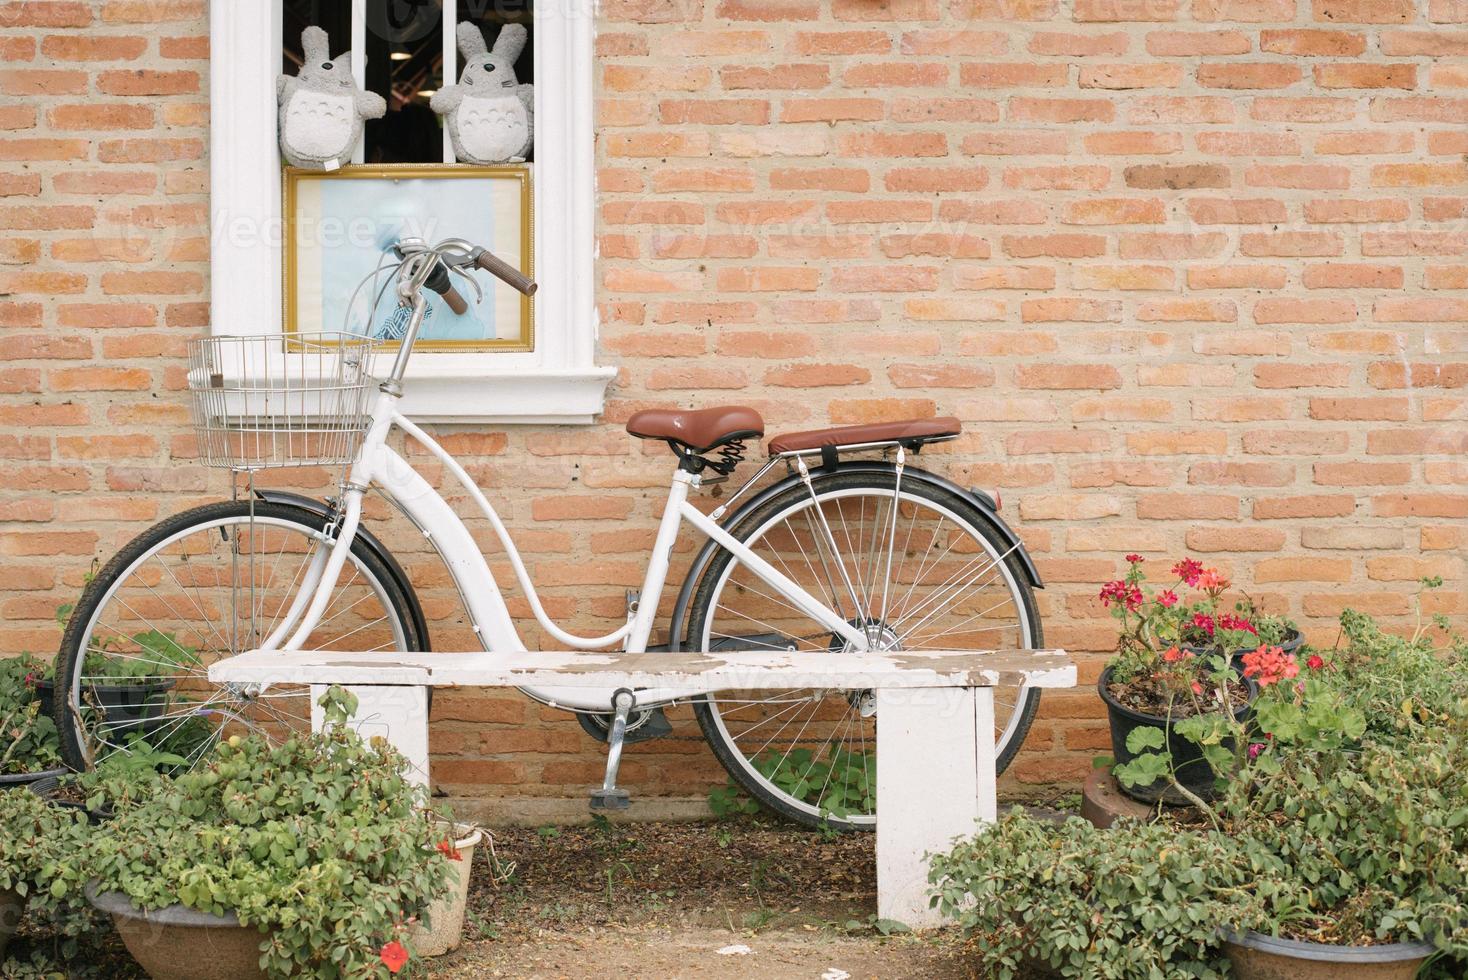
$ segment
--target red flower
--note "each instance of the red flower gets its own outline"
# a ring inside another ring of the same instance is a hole
[[[1200,562],[1190,558],[1184,558],[1174,565],[1172,569],[1173,574],[1190,586],[1195,586],[1203,571],[1203,566]]]
[[[1313,654],[1306,661],[1307,667],[1313,670],[1318,670],[1324,667],[1325,663],[1322,657],[1317,654]]]
[[[1221,628],[1257,634],[1257,630],[1247,618],[1224,613],[1219,617],[1218,624]]]
[[[1106,584],[1100,591],[1099,597],[1105,606],[1109,607],[1113,602],[1124,605],[1129,611],[1135,611],[1141,608],[1144,597],[1139,587],[1121,580],[1117,580]]]
[[[436,845],[436,849],[447,858],[454,861],[462,861],[462,854],[453,844],[452,840],[446,839],[441,841]]]
[[[1281,648],[1262,645],[1256,650],[1244,655],[1242,659],[1245,667],[1244,675],[1256,679],[1261,689],[1266,688],[1278,682],[1296,677],[1300,669],[1293,654],[1285,654]]]
[[[383,946],[380,952],[380,960],[389,970],[393,974],[397,974],[406,964],[409,958],[408,950],[399,942],[395,940]]]
[[[24,678],[24,685],[29,689],[33,689],[36,687],[38,680],[34,672],[28,672]]]
[[[1178,602],[1178,597],[1174,591],[1170,590],[1163,590],[1157,597],[1157,602],[1165,608],[1170,608]]]
[[[1197,681],[1193,681],[1191,686],[1192,690],[1195,695],[1202,695],[1204,690],[1201,684]]]
[[[1215,622],[1212,616],[1202,613],[1198,613],[1193,616],[1192,624],[1194,627],[1212,637],[1215,631]]]
[[[1264,743],[1251,743],[1248,748],[1248,756],[1251,761],[1256,759],[1266,747]]]
[[[1141,556],[1136,554],[1127,554],[1124,559],[1129,563],[1134,565],[1142,563],[1145,559]]]
[[[1180,650],[1178,647],[1174,646],[1167,649],[1162,655],[1164,662],[1171,663],[1175,663],[1191,656],[1191,653]]]

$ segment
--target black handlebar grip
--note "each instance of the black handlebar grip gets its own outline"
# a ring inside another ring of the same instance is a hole
[[[452,311],[457,315],[461,315],[465,313],[468,307],[466,302],[453,286],[448,271],[442,263],[438,263],[424,282],[427,287],[442,296]]]
[[[453,286],[449,285],[441,294],[453,313],[457,315],[462,315],[467,311],[468,307],[466,302]]]
[[[476,265],[500,279],[526,296],[532,296],[538,288],[538,284],[525,276],[518,270],[486,250],[480,252],[476,258]]]

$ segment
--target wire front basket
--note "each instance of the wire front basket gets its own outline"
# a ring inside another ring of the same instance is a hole
[[[344,466],[353,461],[370,418],[371,392],[377,385],[370,372],[375,340],[360,334],[328,333],[292,334],[283,342],[280,335],[199,338],[190,342],[187,381],[200,458],[209,466],[242,471],[305,466]]]

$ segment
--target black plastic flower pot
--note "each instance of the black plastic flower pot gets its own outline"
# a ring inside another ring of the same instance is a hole
[[[147,680],[132,684],[93,684],[86,687],[88,701],[102,708],[110,732],[126,737],[136,733],[144,737],[161,724],[161,718],[167,705],[166,693],[177,684],[173,678]],[[54,718],[55,686],[52,680],[46,679],[36,683],[36,695],[41,704],[41,711]]]
[[[1251,931],[1243,934],[1227,936],[1224,945],[1232,966],[1232,974],[1240,980],[1412,980],[1417,974],[1424,960],[1435,951],[1431,944],[1416,942],[1399,943],[1370,946],[1337,946],[1277,938]]]
[[[1296,629],[1279,645],[1284,654],[1292,654],[1298,651],[1304,644],[1303,634]],[[1242,673],[1244,656],[1258,649],[1257,645],[1239,648],[1230,651],[1230,660],[1234,668]],[[1185,644],[1181,648],[1198,656],[1204,656],[1213,653],[1213,647]]]
[[[53,768],[34,772],[10,774],[0,774],[0,791],[11,789],[27,790],[35,783],[44,779],[60,777],[69,771],[64,768]]]
[[[67,799],[62,794],[64,776],[49,776],[29,784],[30,791],[55,806],[65,809],[74,810],[85,814],[90,824],[97,825],[112,819],[115,815],[111,810],[104,807],[90,808],[83,802]]]
[[[1107,708],[1114,759],[1118,766],[1132,761],[1138,756],[1126,747],[1131,731],[1140,728],[1153,728],[1162,732],[1180,784],[1199,798],[1209,800],[1216,796],[1215,775],[1198,746],[1174,732],[1167,719],[1135,711],[1117,702],[1108,690],[1112,670],[1108,666],[1098,682],[1099,693]],[[1160,802],[1175,805],[1186,805],[1190,800],[1166,781],[1159,779],[1145,785],[1131,786],[1121,783],[1122,791],[1132,798],[1148,804]],[[1241,722],[1247,721],[1252,711],[1252,704],[1258,692],[1257,684],[1245,677],[1249,693],[1248,702],[1235,712],[1235,718]],[[1223,744],[1232,751],[1233,745],[1230,739]]]

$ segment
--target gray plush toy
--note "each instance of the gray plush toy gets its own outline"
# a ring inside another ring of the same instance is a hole
[[[431,108],[446,119],[456,156],[460,161],[487,164],[524,160],[533,144],[533,84],[520,85],[513,66],[527,43],[529,31],[519,24],[504,25],[490,50],[478,25],[462,22],[457,29],[458,46],[465,61],[459,84],[442,87],[431,97]]]
[[[357,87],[353,77],[350,51],[330,59],[328,35],[320,27],[311,26],[302,32],[303,62],[297,76],[280,75],[276,81],[279,106],[279,141],[283,157],[295,167],[319,170],[333,170],[351,161],[353,151],[362,135],[364,119],[382,118],[387,108],[383,97]]]

